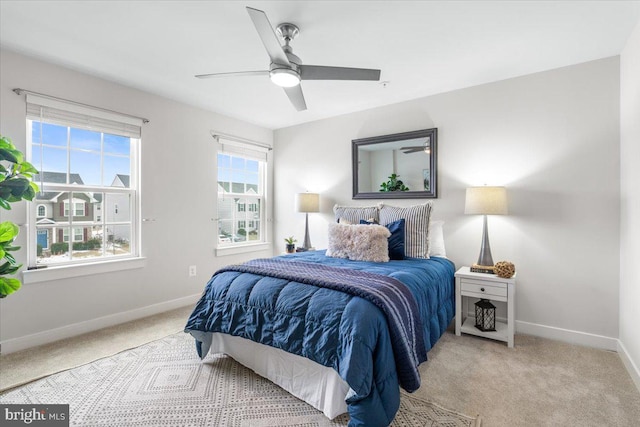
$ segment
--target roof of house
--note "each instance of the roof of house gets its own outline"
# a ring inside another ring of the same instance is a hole
[[[34,175],[33,181],[37,183],[41,182],[52,183],[66,184],[67,174],[63,172],[52,172],[44,171],[41,178],[39,173]],[[73,184],[84,185],[83,181],[79,174],[75,173],[71,173],[69,176],[70,183]]]
[[[111,186],[121,186],[119,185],[115,185],[117,181],[119,181],[123,187],[128,188],[130,187],[130,177],[129,175],[121,174],[116,174]]]

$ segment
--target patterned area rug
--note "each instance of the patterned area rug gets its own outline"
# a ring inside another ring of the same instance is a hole
[[[0,403],[70,404],[70,426],[176,426],[219,426],[252,427],[281,426],[314,427],[347,426],[349,418],[346,414],[329,421],[322,413],[226,356],[208,356],[203,362],[197,357],[191,336],[181,333],[30,383],[0,395]],[[403,393],[399,412],[392,425],[399,427],[430,426],[480,426],[479,420],[443,408],[435,404]]]

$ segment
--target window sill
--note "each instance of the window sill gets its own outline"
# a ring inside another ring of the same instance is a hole
[[[267,242],[261,242],[263,243],[243,244],[245,245],[231,246],[219,247],[215,249],[216,256],[224,256],[240,254],[260,251],[271,250],[271,243]]]
[[[139,257],[137,258],[131,258],[115,260],[102,261],[93,263],[58,266],[50,266],[46,268],[30,270],[23,270],[22,275],[23,283],[27,284],[58,280],[63,279],[127,270],[142,268],[146,266],[146,258]]]

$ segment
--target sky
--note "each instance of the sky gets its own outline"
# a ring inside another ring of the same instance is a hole
[[[78,173],[86,185],[110,186],[117,174],[130,175],[130,153],[131,147],[130,138],[93,131],[33,121],[32,126],[32,148],[31,163],[40,171],[66,173],[68,168],[70,173]]]

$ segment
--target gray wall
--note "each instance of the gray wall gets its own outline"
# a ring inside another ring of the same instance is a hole
[[[275,131],[275,241],[292,234],[301,239],[304,231],[304,217],[293,210],[294,194],[306,190],[321,193],[321,214],[309,214],[311,241],[317,248],[327,247],[327,223],[333,220],[332,209],[333,204],[362,205],[377,203],[351,200],[351,139],[361,138],[434,127],[438,127],[438,198],[434,200],[434,217],[445,221],[444,232],[448,255],[458,267],[476,262],[478,256],[482,226],[481,216],[463,216],[465,188],[474,185],[505,185],[508,189],[510,215],[489,217],[489,231],[494,261],[507,260],[514,262],[518,271],[516,305],[517,329],[522,332],[615,349],[617,343],[619,315],[620,209],[619,58],[614,57],[428,97],[283,129]],[[420,200],[388,201],[393,205],[411,205]]]
[[[209,277],[221,266],[253,257],[270,256],[271,250],[248,254],[214,258],[214,249],[217,239],[215,218],[217,185],[214,171],[215,147],[209,131],[214,130],[272,144],[272,131],[103,80],[3,50],[0,54],[0,107],[2,115],[0,133],[10,137],[19,148],[25,150],[25,98],[12,93],[12,88],[22,88],[150,119],[150,123],[143,126],[141,171],[142,217],[156,220],[142,223],[143,256],[147,258],[145,268],[22,285],[22,290],[0,301],[0,336],[4,351],[59,338],[195,302]],[[25,202],[10,211],[0,212],[3,219],[25,224]],[[18,244],[26,249],[26,228],[22,228]],[[197,265],[197,277],[188,277],[188,265]],[[19,260],[26,263],[26,254],[21,250]]]
[[[636,373],[634,380],[640,390],[640,333],[638,329],[638,317],[640,313],[640,272],[638,268],[638,261],[640,259],[640,111],[640,25],[638,23],[621,56],[621,228],[620,232],[621,240],[620,319],[620,342],[630,360],[624,359],[629,369]]]

